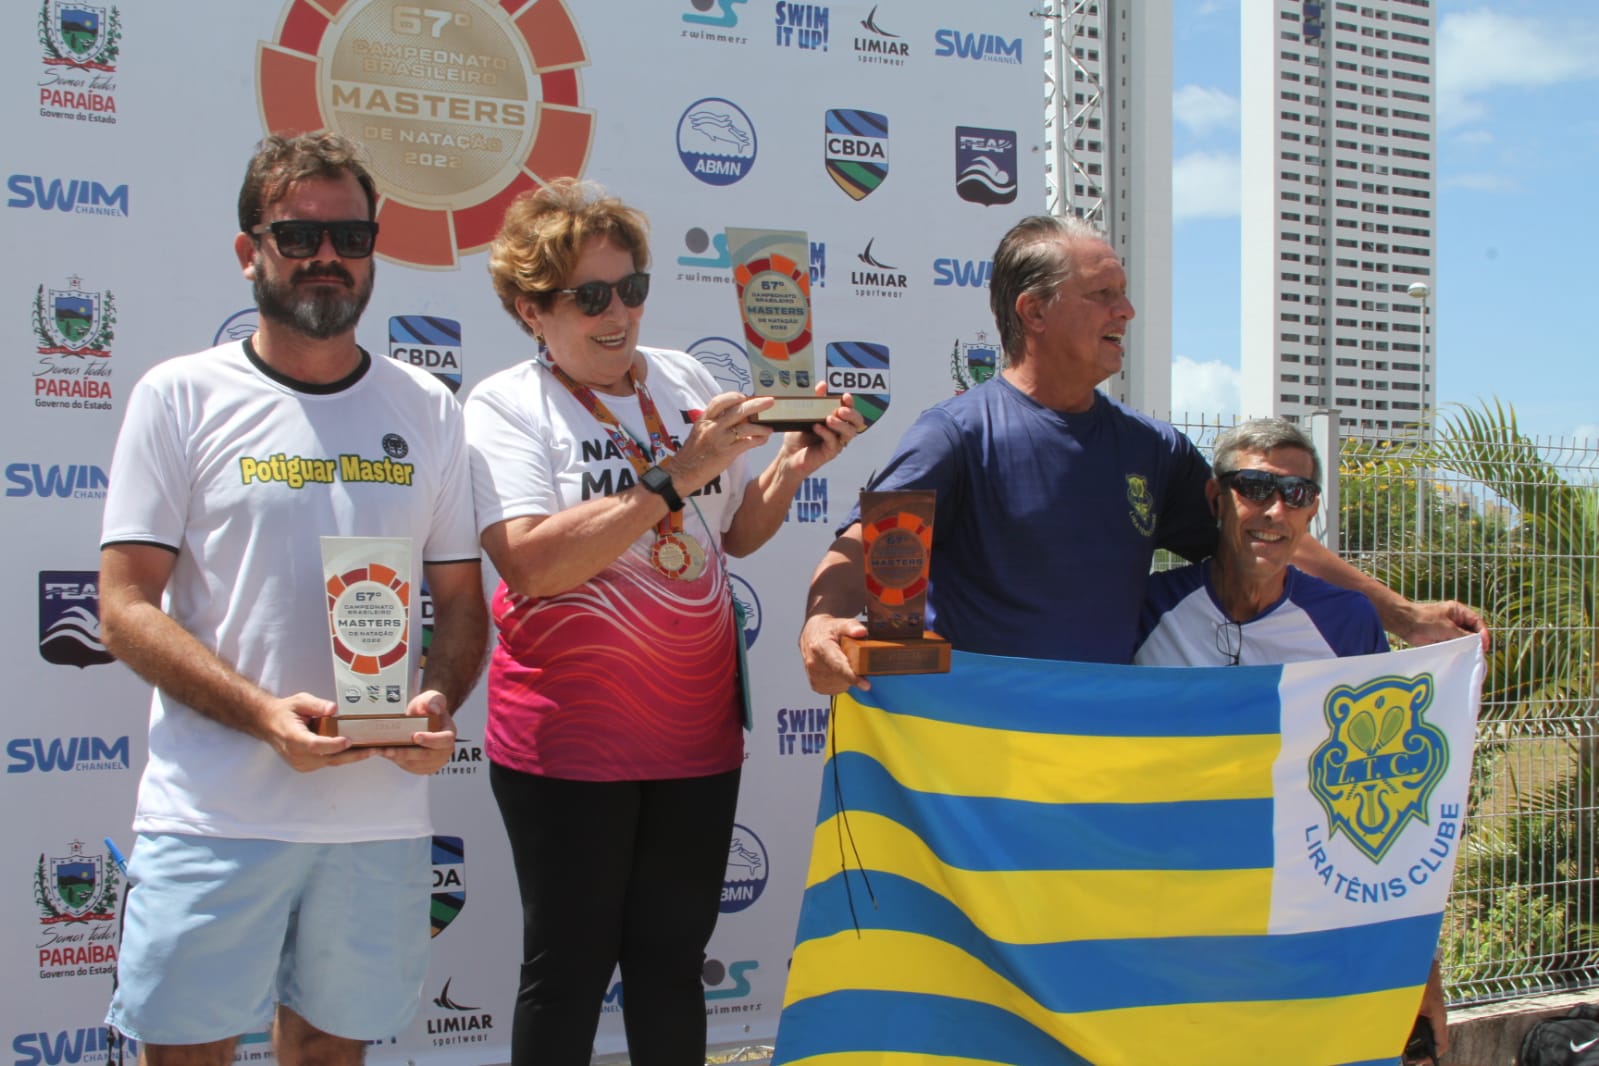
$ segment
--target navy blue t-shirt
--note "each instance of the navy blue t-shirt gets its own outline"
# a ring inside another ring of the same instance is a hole
[[[1137,413],[1096,392],[1094,407],[1082,413],[1060,413],[1037,403],[999,376],[922,413],[902,438],[893,456],[871,485],[873,490],[934,488],[937,492],[927,623],[959,649],[997,655],[1119,663],[1131,662],[1138,635],[1139,613],[1154,551],[1164,547],[1192,560],[1210,555],[1216,543],[1216,526],[1203,494],[1210,468],[1191,442],[1171,426]],[[858,506],[840,530],[859,520]]]

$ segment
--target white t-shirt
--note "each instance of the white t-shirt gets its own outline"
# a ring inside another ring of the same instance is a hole
[[[320,536],[403,536],[412,538],[411,628],[420,635],[421,565],[478,559],[460,407],[447,389],[426,373],[385,358],[373,359],[357,379],[315,389],[274,375],[238,342],[158,364],[133,388],[113,459],[101,543],[151,543],[177,552],[163,607],[185,630],[271,694],[335,697]],[[314,842],[338,842],[414,837],[431,832],[425,780],[379,758],[304,774],[295,771],[266,743],[202,715],[157,690],[152,701],[149,762],[140,783],[135,831]],[[421,640],[414,639],[410,666],[414,679]]]

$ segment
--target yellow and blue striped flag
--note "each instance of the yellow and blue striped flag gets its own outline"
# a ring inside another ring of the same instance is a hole
[[[1422,649],[1275,667],[1144,668],[1013,659],[957,653],[949,675],[874,678],[870,692],[840,697],[774,1063],[843,1066],[986,1063],[1115,1066],[1349,1066],[1396,1062],[1414,1020],[1435,947],[1463,824],[1484,660],[1476,637]]]

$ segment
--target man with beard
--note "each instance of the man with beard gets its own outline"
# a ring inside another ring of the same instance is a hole
[[[421,371],[361,350],[353,333],[373,287],[375,186],[347,140],[321,133],[262,141],[241,187],[235,251],[259,303],[260,327],[252,337],[154,366],[132,391],[114,455],[102,535],[101,620],[106,646],[153,686],[148,761],[139,789],[123,941],[109,1023],[140,1042],[149,1066],[231,1063],[236,1037],[273,1023],[277,1059],[288,1065],[360,1063],[365,1043],[402,1030],[416,1009],[427,960],[431,830],[425,778],[450,760],[455,733],[451,715],[476,681],[487,633],[460,407],[446,388]],[[409,747],[355,749],[348,738],[319,736],[313,720],[335,713],[320,537],[409,537],[412,551],[409,633],[420,635],[419,596],[424,576],[435,608],[434,632],[417,694],[404,709],[419,719]]]

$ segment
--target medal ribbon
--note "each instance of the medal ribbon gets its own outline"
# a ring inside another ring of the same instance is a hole
[[[671,453],[668,434],[647,388],[629,369],[628,378],[637,398],[649,437],[650,455],[646,456],[641,445],[589,387],[579,384],[552,361],[540,361],[569,392],[601,425],[618,451],[627,458],[639,476],[653,463]],[[683,512],[670,510],[656,527],[658,536],[683,533]]]

